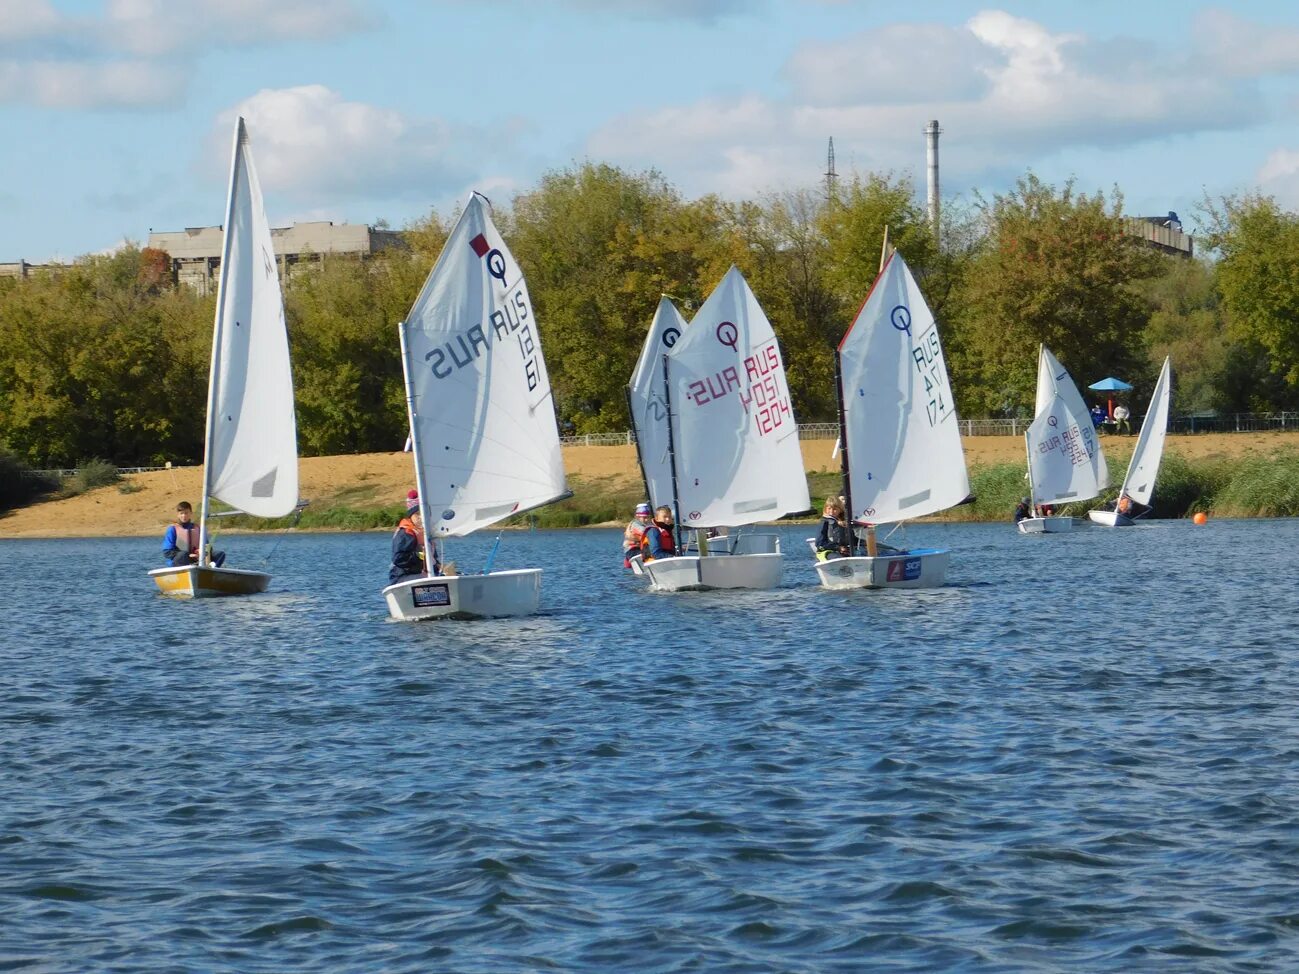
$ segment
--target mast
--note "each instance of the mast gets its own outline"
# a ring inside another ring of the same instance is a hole
[[[242,145],[246,140],[244,119],[240,116],[237,121],[232,154],[230,183],[223,234],[223,240],[209,372],[209,383],[204,447],[204,470],[201,505],[198,566],[205,564],[208,536],[207,525],[212,484],[211,452],[217,421],[220,352],[224,328],[224,299],[230,270],[229,259],[233,244],[233,224]]]
[[[853,549],[856,549],[856,535],[853,524],[850,472],[846,428],[841,361],[840,351],[836,348],[835,355],[835,370],[836,392],[840,433],[839,441],[840,451],[842,487],[844,498],[844,512],[850,536],[853,540]]]
[[[1024,436],[1025,438],[1030,508],[1030,514],[1036,517],[1036,499],[1033,481],[1032,468],[1032,452],[1029,439],[1030,435],[1029,429],[1026,429]]]
[[[678,550],[682,549],[680,509],[677,472],[675,458],[675,450],[672,423],[673,416],[669,376],[669,356],[664,353],[663,358],[664,384],[664,393],[667,412],[668,448],[672,485],[674,524],[674,534]]]
[[[417,414],[411,380],[404,329],[405,322],[399,322],[398,326],[403,373],[408,411],[408,419],[415,472],[416,486],[424,536],[424,549],[426,573],[432,575],[432,567],[435,563],[433,543],[427,507],[427,498],[420,459],[420,446],[418,433]]]

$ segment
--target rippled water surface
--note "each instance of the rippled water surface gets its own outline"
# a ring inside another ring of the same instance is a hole
[[[274,553],[272,591],[245,599],[175,602],[155,594],[144,573],[158,558],[153,540],[0,541],[0,681],[0,970],[512,971],[1299,970],[1299,756],[1295,521],[1220,522],[1019,538],[1008,525],[918,526],[909,541],[953,547],[948,587],[932,592],[826,593],[803,555],[804,528],[786,529],[785,587],[775,592],[651,595],[619,570],[615,531],[507,534],[496,566],[544,565],[543,614],[523,621],[391,624],[380,597],[389,545],[385,535],[287,536]],[[275,538],[226,537],[232,565],[255,567]],[[464,567],[481,566],[492,537],[459,542],[450,554]]]

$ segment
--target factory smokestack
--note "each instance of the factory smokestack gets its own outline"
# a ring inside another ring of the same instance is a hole
[[[939,238],[940,216],[939,169],[938,138],[941,132],[938,120],[931,120],[925,130],[927,149],[928,218],[936,242]]]

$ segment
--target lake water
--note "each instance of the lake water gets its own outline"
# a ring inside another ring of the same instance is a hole
[[[496,567],[545,566],[541,616],[518,621],[389,623],[381,598],[390,544],[385,534],[286,536],[274,552],[272,592],[245,599],[175,602],[155,594],[144,571],[160,563],[154,540],[1,541],[0,971],[584,971],[1141,970],[1270,971],[1299,968],[1299,604],[1293,584],[1299,522],[1284,520],[1083,529],[1070,536],[1020,538],[1010,525],[922,525],[908,539],[954,548],[947,588],[929,592],[822,592],[805,554],[806,527],[786,529],[785,587],[776,592],[651,595],[620,568],[617,531],[507,533]],[[259,535],[220,539],[234,566],[255,567],[277,539]],[[449,554],[464,568],[480,567],[492,537],[456,542]]]

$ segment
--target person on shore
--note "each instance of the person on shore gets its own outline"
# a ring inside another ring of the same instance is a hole
[[[1130,413],[1129,409],[1123,404],[1119,404],[1114,407],[1115,434],[1131,435],[1131,428],[1129,423]]]
[[[851,555],[852,535],[846,520],[844,502],[838,497],[831,496],[826,499],[816,541],[816,557],[818,561],[824,561],[830,558],[845,557]]]
[[[624,568],[631,568],[631,558],[641,553],[643,539],[646,531],[652,521],[652,509],[648,503],[641,503],[636,506],[632,521],[626,527],[624,533]]]
[[[439,567],[435,548],[432,571],[426,571],[425,560],[425,539],[422,519],[418,499],[414,499],[395,530],[392,541],[392,563],[389,574],[389,582],[393,584],[415,578],[439,574]]]
[[[1013,519],[1016,524],[1023,520],[1033,517],[1031,501],[1029,497],[1023,497],[1015,509]]]
[[[670,507],[661,506],[656,509],[653,520],[646,529],[642,542],[642,559],[646,562],[659,558],[672,557],[676,555],[676,545],[673,531],[674,517]]]
[[[167,528],[162,544],[162,552],[168,566],[181,567],[200,564],[199,551],[200,529],[193,521],[193,506],[187,501],[180,501],[176,508],[176,521]],[[215,567],[221,567],[225,558],[225,552],[212,552],[208,563]]]
[[[1102,431],[1107,418],[1105,409],[1098,403],[1091,406],[1090,414],[1093,424],[1095,430]]]

